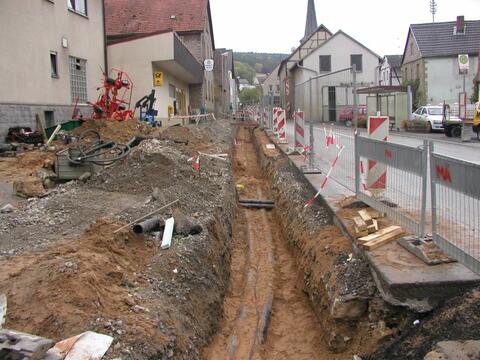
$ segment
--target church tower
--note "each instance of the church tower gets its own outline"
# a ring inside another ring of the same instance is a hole
[[[308,0],[308,5],[306,22],[304,38],[300,41],[302,42],[304,41],[317,30],[318,25],[317,24],[317,19],[314,0]]]

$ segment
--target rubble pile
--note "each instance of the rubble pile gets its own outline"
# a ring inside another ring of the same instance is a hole
[[[48,196],[29,200],[14,212],[2,214],[0,229],[0,294],[5,294],[9,302],[6,327],[58,341],[90,330],[111,336],[115,339],[105,358],[137,359],[142,358],[198,358],[200,350],[214,333],[221,314],[223,297],[228,285],[229,247],[232,230],[234,199],[229,159],[223,161],[216,158],[202,157],[200,171],[194,170],[188,160],[200,150],[206,153],[230,152],[231,132],[228,124],[216,123],[187,129],[189,144],[179,141],[170,133],[170,139],[146,139],[122,161],[105,168],[85,181],[74,181],[58,186]],[[115,230],[177,199],[180,203],[157,214],[164,219],[173,216],[177,225],[170,250],[161,250],[157,234],[134,236],[131,227],[114,234]],[[31,298],[36,298],[36,307],[31,306]]]

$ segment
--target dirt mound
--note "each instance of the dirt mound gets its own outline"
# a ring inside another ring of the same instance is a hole
[[[413,326],[394,342],[388,346],[374,354],[368,359],[383,360],[410,360],[423,359],[425,355],[433,349],[437,342],[449,340],[457,341],[466,340],[479,340],[479,334],[478,324],[480,323],[480,289],[475,289],[463,295],[446,302],[444,306],[432,312],[431,314],[420,320],[419,326]]]
[[[196,151],[208,151],[206,150],[222,152],[229,148],[229,144],[223,139],[218,139],[219,134],[213,129],[218,129],[218,127],[211,128],[213,127],[203,125],[201,126],[175,126],[160,130],[159,136],[161,139],[184,143],[188,149],[193,149]]]
[[[153,130],[151,126],[145,123],[137,120],[132,120],[120,122],[113,120],[105,120],[88,120],[79,127],[74,130],[73,134],[78,136],[84,131],[88,129],[93,129],[99,132],[102,137],[107,140],[112,140],[121,143],[127,143],[132,137],[144,135],[145,136],[151,134]]]
[[[130,311],[133,301],[126,286],[131,281],[126,274],[140,273],[154,253],[151,246],[146,246],[145,238],[125,232],[114,236],[112,232],[123,224],[108,220],[100,220],[94,224],[77,240],[62,243],[36,256],[22,256],[0,263],[0,293],[6,294],[8,299],[8,313],[6,327],[16,329],[58,340],[92,329],[104,331],[104,324],[95,325],[95,321],[98,317],[107,318],[114,318],[129,327],[134,324],[136,331],[145,336],[153,336],[155,325],[147,316]],[[120,319],[117,314],[125,314]]]
[[[35,175],[37,171],[43,168],[46,162],[53,165],[55,160],[55,152],[36,150],[19,154],[14,158],[0,158],[0,180],[14,180],[26,178],[30,176]]]

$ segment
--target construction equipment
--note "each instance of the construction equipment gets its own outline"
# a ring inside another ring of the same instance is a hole
[[[152,89],[151,93],[143,97],[136,103],[135,110],[138,108],[140,110],[139,119],[147,122],[154,127],[156,124],[155,118],[158,114],[158,111],[153,109],[153,107],[156,101],[155,95],[155,91],[156,90]]]
[[[479,100],[476,105],[476,109],[474,118],[473,123],[473,130],[477,135],[477,139],[480,140],[480,94],[479,96]]]
[[[8,129],[8,133],[6,139],[7,142],[17,143],[34,144],[34,145],[39,144],[43,144],[43,137],[41,133],[37,131],[33,131],[30,127],[13,127]]]
[[[109,77],[108,74],[104,73],[103,94],[100,95],[96,103],[89,103],[93,108],[92,119],[111,119],[119,121],[125,121],[131,119],[133,119],[134,111],[130,109],[133,86],[133,82],[127,73],[121,70],[112,67],[111,72],[116,76],[113,78]],[[102,90],[100,86],[97,90]]]

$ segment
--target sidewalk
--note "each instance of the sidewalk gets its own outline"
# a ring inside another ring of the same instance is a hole
[[[394,305],[405,306],[420,312],[429,311],[443,301],[464,292],[468,288],[480,284],[480,277],[459,263],[442,264],[433,266],[428,265],[396,243],[392,242],[370,252],[359,249],[356,245],[353,237],[348,230],[352,226],[351,219],[339,217],[339,201],[354,194],[354,193],[330,177],[321,195],[334,214],[336,223],[350,239],[356,252],[365,258],[371,266],[372,273],[382,297],[388,302]],[[317,192],[324,179],[324,174],[304,175]],[[290,155],[289,159],[301,173],[301,167],[304,163],[304,156]],[[293,140],[290,136],[288,144],[282,145],[275,142],[284,153],[293,147]]]

